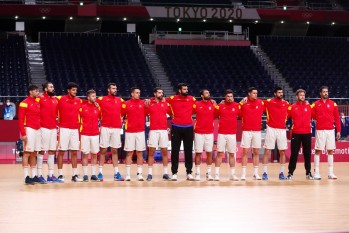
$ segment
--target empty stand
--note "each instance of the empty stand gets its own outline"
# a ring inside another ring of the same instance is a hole
[[[199,46],[167,46],[158,45],[157,52],[174,87],[180,82],[187,82],[190,86],[190,92],[192,95],[199,96],[199,93],[202,88],[208,88],[212,96],[216,97],[223,96],[224,90],[230,88],[234,90],[235,96],[246,96],[246,92],[249,87],[254,86],[258,87],[260,90],[259,96],[266,97],[272,95],[274,84],[249,47]]]
[[[333,8],[332,3],[328,0],[306,0],[305,2],[307,7],[310,9],[315,10],[332,10]]]
[[[117,82],[119,95],[124,96],[129,96],[129,90],[132,86],[136,86],[140,87],[142,96],[148,96],[152,94],[152,90],[155,84],[138,43],[137,38],[134,34],[104,34],[94,33],[90,34],[78,33],[40,33],[40,40],[47,78],[54,83],[58,94],[64,94],[67,83],[70,81],[78,83],[80,87],[78,95],[85,95],[87,90],[92,88],[96,90],[98,95],[102,95],[106,93],[106,85],[110,82]]]
[[[163,0],[159,1],[155,0],[141,0],[142,4],[145,5],[151,6],[154,5],[178,5],[182,6],[191,5],[232,5],[232,1],[230,0]]]
[[[0,95],[5,96],[26,96],[29,79],[28,75],[27,62],[25,50],[25,46],[24,37],[22,36],[9,35],[8,38],[4,38],[0,39]],[[18,102],[24,98],[14,97],[10,101]]]
[[[348,80],[349,70],[349,43],[346,38],[304,37],[282,37],[260,36],[259,40],[262,48],[267,54],[294,90],[301,88],[306,89],[308,97],[315,98],[319,97],[319,89],[322,85],[326,85],[330,87],[330,97],[335,98],[341,98],[348,97],[349,91],[349,84]]]

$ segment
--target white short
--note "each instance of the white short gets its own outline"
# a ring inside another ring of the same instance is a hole
[[[213,148],[213,143],[214,139],[213,134],[201,134],[195,133],[194,140],[194,144],[195,152],[198,153],[202,153],[204,149],[207,152],[212,152]]]
[[[59,143],[58,150],[64,151],[71,150],[79,150],[80,144],[79,137],[79,133],[78,129],[72,129],[64,128],[60,128],[59,135]]]
[[[218,134],[217,145],[217,152],[223,152],[227,151],[229,153],[235,153],[236,151],[236,134]]]
[[[146,149],[145,140],[145,132],[140,132],[134,133],[126,132],[125,137],[125,143],[124,150],[127,151],[135,151],[133,150],[139,151],[143,151]]]
[[[56,151],[57,147],[57,129],[54,129],[40,128],[41,134],[41,151]]]
[[[155,148],[167,148],[168,146],[169,141],[168,138],[168,134],[167,130],[150,130],[148,140],[148,147]]]
[[[32,128],[28,127],[25,127],[26,133],[27,141],[28,142],[24,143],[24,151],[27,152],[41,151],[41,136],[40,129],[36,130]]]
[[[244,131],[242,132],[242,136],[241,147],[244,148],[250,148],[252,145],[252,148],[261,148],[261,131]]]
[[[332,150],[336,149],[335,136],[335,131],[334,129],[332,130],[316,130],[315,135],[316,142],[315,143],[315,149],[318,150]]]
[[[269,127],[267,126],[265,139],[264,148],[269,149],[271,150],[275,148],[275,143],[277,143],[278,150],[285,150],[288,148],[287,145],[287,140],[286,129],[280,129]]]
[[[97,154],[99,151],[99,136],[93,136],[81,135],[81,152],[84,154]]]
[[[121,140],[120,133],[121,129],[119,128],[113,128],[101,127],[100,134],[100,142],[99,144],[101,148],[106,148],[110,147],[115,148],[120,148],[121,146]]]

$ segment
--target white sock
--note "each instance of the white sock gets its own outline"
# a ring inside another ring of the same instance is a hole
[[[200,165],[197,165],[195,166],[196,174],[200,175]]]
[[[319,174],[319,168],[320,156],[316,154],[314,156],[314,166],[315,174]]]
[[[153,166],[148,166],[148,174],[152,175],[152,169],[153,171],[152,167]]]
[[[54,172],[54,154],[50,155],[49,153],[47,161],[48,164],[49,174],[50,177],[53,176]]]
[[[99,166],[99,173],[103,173],[103,166]]]
[[[82,166],[84,175],[88,175],[88,166]],[[75,174],[74,173],[74,175],[75,175]]]
[[[91,175],[96,175],[96,165],[94,164],[92,165],[91,166]]]
[[[268,165],[267,164],[263,164],[263,169],[264,173],[267,173],[268,167]]]
[[[137,172],[138,174],[142,174],[142,165],[137,165]]]
[[[43,155],[39,154],[37,154],[37,169],[39,178],[41,175],[42,177],[42,173],[43,159]]]
[[[126,176],[130,176],[130,165],[126,165]]]
[[[72,172],[73,176],[77,175],[77,168],[72,168]]]
[[[58,175],[61,176],[62,175],[63,177],[63,169],[58,169]]]
[[[119,172],[118,167],[114,167],[114,174],[117,174]]]
[[[285,164],[280,164],[280,173],[284,173],[284,170]]]
[[[230,170],[231,176],[232,178],[235,174],[235,167],[231,167]],[[245,166],[245,168],[246,168],[246,167]]]
[[[168,174],[168,167],[166,166],[163,167],[164,174]]]
[[[258,171],[259,167],[258,166],[254,166],[254,175],[258,175]]]
[[[245,177],[246,177],[246,166],[242,166],[242,176]]]
[[[219,176],[220,171],[220,167],[215,167],[215,175],[218,175]]]
[[[328,173],[329,175],[333,175],[333,170],[334,158],[333,153],[332,155],[328,155]]]
[[[28,175],[28,166],[24,166],[23,168],[24,178],[25,179]]]
[[[211,165],[207,165],[207,174],[211,174]]]
[[[37,175],[36,172],[37,168],[35,167],[31,167],[31,171],[32,177],[35,177]]]

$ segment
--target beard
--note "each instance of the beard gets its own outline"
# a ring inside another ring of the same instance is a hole
[[[46,93],[50,96],[54,96],[55,92],[54,94],[54,91],[50,92],[48,92]]]
[[[204,97],[204,100],[208,100],[207,101],[211,99],[210,96],[208,97]]]
[[[188,96],[188,92],[184,93],[181,93],[182,96]]]

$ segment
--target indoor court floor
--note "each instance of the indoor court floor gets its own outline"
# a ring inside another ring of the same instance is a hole
[[[135,232],[188,233],[198,232],[202,233],[239,232],[349,232],[349,163],[335,163],[335,170],[338,180],[327,180],[327,163],[321,163],[322,181],[316,181],[306,180],[303,164],[299,163],[293,180],[289,181],[279,181],[277,177],[279,170],[279,164],[269,164],[269,181],[252,181],[252,167],[250,163],[247,172],[247,181],[228,181],[229,171],[227,164],[223,165],[221,171],[221,181],[209,181],[204,180],[205,166],[202,166],[202,182],[185,181],[184,164],[180,164],[179,181],[162,181],[162,165],[157,165],[153,167],[154,179],[150,182],[142,182],[136,181],[136,165],[132,167],[132,182],[112,182],[112,165],[108,164],[104,165],[104,173],[105,181],[96,183],[74,183],[70,182],[71,164],[64,165],[66,182],[62,184],[37,184],[32,186],[24,185],[21,165],[0,165],[0,232],[33,232],[37,233],[46,232],[61,232],[88,233],[117,232],[124,233]],[[125,166],[120,164],[120,171],[124,176]],[[148,172],[145,164],[143,170],[144,178]],[[237,175],[240,176],[241,164],[237,168]],[[80,176],[83,170],[79,166]],[[260,176],[262,170],[260,165]]]

